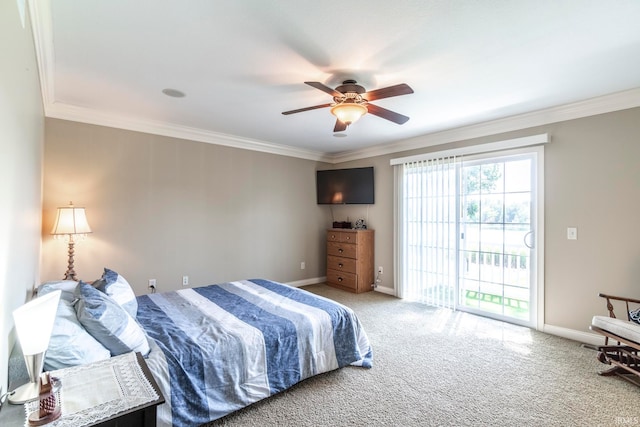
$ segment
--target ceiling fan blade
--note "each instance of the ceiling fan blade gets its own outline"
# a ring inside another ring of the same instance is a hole
[[[283,115],[287,115],[306,111],[322,108],[328,107],[332,105],[331,103],[326,103],[328,104],[323,104],[304,108],[293,110],[282,112]]]
[[[391,121],[400,125],[406,123],[409,119],[409,117],[403,115],[390,110],[385,109],[381,107],[371,104],[367,104],[368,113],[372,114]]]
[[[306,84],[320,90],[325,92],[335,97],[342,97],[343,95],[342,93],[335,90],[319,82],[303,82]]]
[[[339,132],[344,131],[347,129],[347,125],[338,119],[335,124],[333,132]]]
[[[363,94],[362,97],[369,101],[385,98],[403,95],[414,93],[413,89],[406,84],[402,83],[397,85],[370,91]]]

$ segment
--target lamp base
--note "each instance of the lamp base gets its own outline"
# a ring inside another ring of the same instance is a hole
[[[19,387],[12,391],[8,398],[9,403],[17,405],[19,404],[23,404],[27,402],[35,400],[39,398],[39,384],[36,382],[30,382]]]

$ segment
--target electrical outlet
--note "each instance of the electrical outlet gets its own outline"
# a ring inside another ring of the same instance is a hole
[[[189,277],[186,275],[182,277],[182,285],[184,286],[188,286],[189,284]]]
[[[300,264],[300,269],[303,270],[306,268],[306,264],[305,261],[302,261]]]
[[[380,266],[378,268],[378,274],[383,274],[383,268],[384,267]]]
[[[148,283],[148,287],[152,289],[155,289],[156,287],[156,279],[149,279]]]

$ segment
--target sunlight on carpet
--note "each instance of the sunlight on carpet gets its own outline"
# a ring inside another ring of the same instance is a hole
[[[615,426],[625,419],[637,419],[640,415],[640,392],[637,387],[619,378],[601,377],[596,373],[608,367],[596,361],[596,352],[581,347],[580,343],[521,327],[465,313],[433,308],[416,303],[409,303],[382,293],[351,294],[322,285],[313,285],[303,288],[352,307],[360,319],[373,347],[374,356],[373,369],[348,367],[310,378],[284,392],[266,399],[210,424],[210,426],[256,426],[260,425],[295,426],[430,426]]]

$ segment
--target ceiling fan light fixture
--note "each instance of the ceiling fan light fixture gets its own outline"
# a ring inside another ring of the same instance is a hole
[[[362,116],[368,112],[368,111],[365,105],[349,102],[343,102],[332,107],[330,111],[339,120],[344,124],[349,125],[359,120]]]

